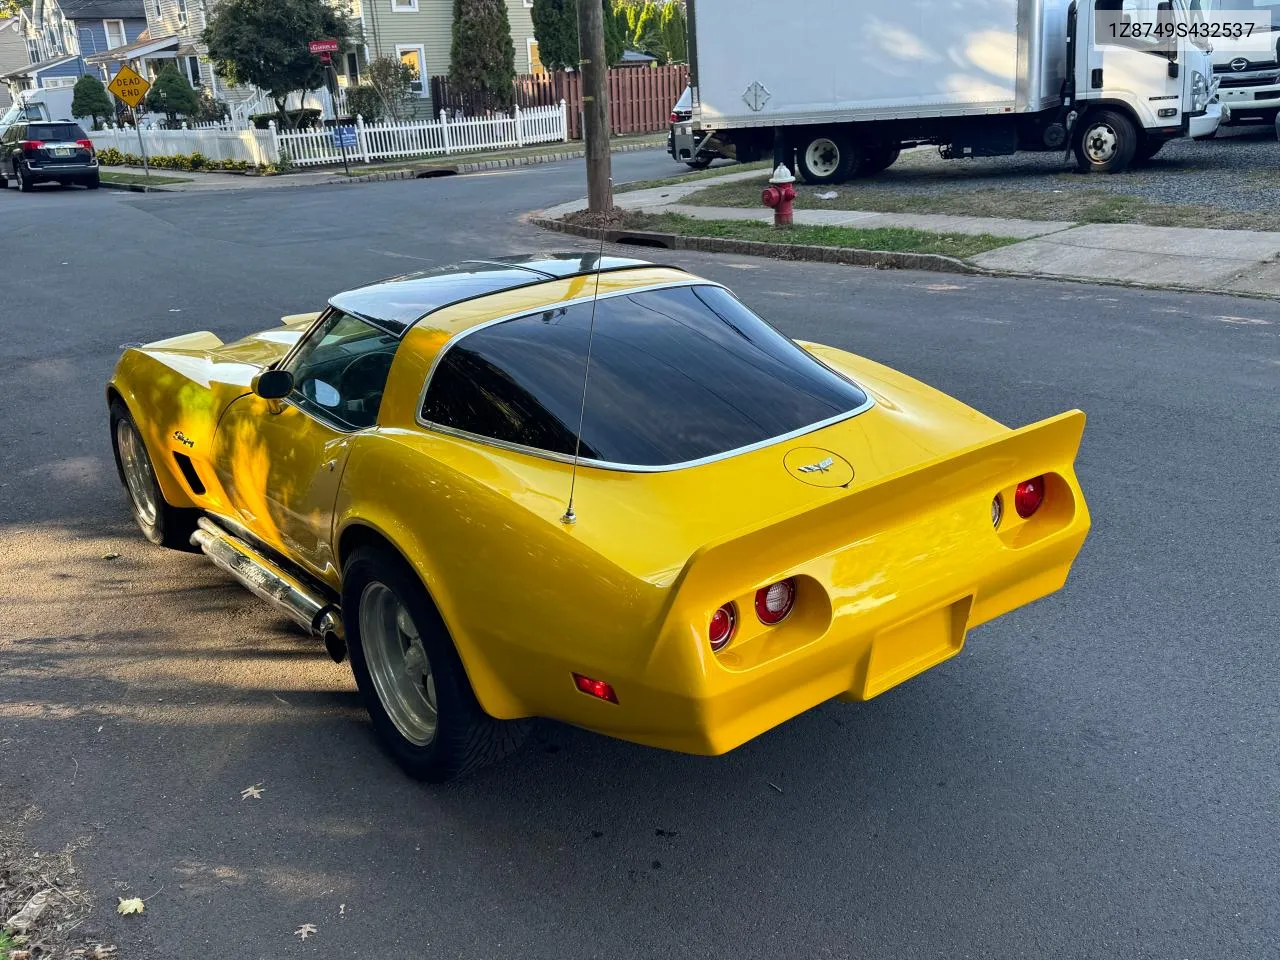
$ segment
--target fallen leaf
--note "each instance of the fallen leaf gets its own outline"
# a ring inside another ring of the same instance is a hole
[[[306,923],[293,932],[297,936],[301,939],[304,940],[317,932],[317,928],[314,924]]]
[[[121,915],[126,915],[145,912],[145,904],[141,898],[134,897],[129,899],[119,898],[119,903],[116,911]]]
[[[110,552],[102,555],[101,559],[106,560],[112,560],[120,558],[120,554],[115,552]]]
[[[261,783],[245,788],[241,793],[242,800],[251,798],[256,799],[261,799],[265,789]]]
[[[30,960],[31,954],[29,950],[13,950],[8,953],[9,960]]]
[[[109,960],[117,955],[117,947],[111,946],[96,945],[88,956],[93,960]]]

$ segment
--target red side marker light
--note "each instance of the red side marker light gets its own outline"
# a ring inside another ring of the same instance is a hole
[[[735,604],[731,602],[723,605],[715,611],[710,622],[708,633],[710,645],[713,652],[718,652],[728,644],[734,635],[737,617]]]
[[[577,673],[573,673],[573,678],[576,686],[581,692],[602,700],[613,703],[618,703],[618,699],[614,690],[611,685],[603,681],[592,679]]]
[[[1045,476],[1040,476],[1022,482],[1017,485],[1015,492],[1015,508],[1019,516],[1024,519],[1029,518],[1037,512],[1044,502],[1045,490]]]

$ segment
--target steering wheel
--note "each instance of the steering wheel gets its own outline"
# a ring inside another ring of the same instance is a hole
[[[376,351],[359,355],[350,361],[342,370],[338,379],[339,390],[348,403],[357,398],[365,400],[376,394],[380,396],[385,386],[386,377],[391,365],[392,353]],[[361,377],[368,379],[368,389],[360,390],[358,386]]]

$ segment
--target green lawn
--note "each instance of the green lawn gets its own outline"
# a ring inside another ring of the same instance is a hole
[[[9,935],[4,931],[0,929],[0,960],[8,960],[11,951],[15,945]]]
[[[103,183],[154,185],[160,185],[184,183],[192,182],[190,178],[184,178],[153,174],[148,177],[144,174],[118,173],[119,172],[101,172],[100,176]]]
[[[1066,173],[1060,179],[1064,187],[1057,192],[1024,189],[912,190],[848,183],[831,187],[814,188],[797,184],[796,209],[827,209],[898,213],[939,214],[1095,223],[1137,223],[1160,226],[1177,226],[1280,231],[1280,213],[1269,211],[1260,203],[1258,209],[1244,213],[1206,205],[1160,203],[1133,196],[1096,189],[1069,187],[1075,176]],[[713,185],[684,198],[683,204],[758,208],[766,177]],[[818,200],[815,194],[834,190],[839,195],[832,200]]]
[[[681,235],[880,251],[937,254],[963,258],[1018,242],[1014,239],[983,235],[941,233],[905,228],[887,228],[865,229],[823,226],[797,226],[787,230],[778,230],[768,223],[748,221],[707,221],[672,213],[656,214],[627,213],[621,223],[623,229],[643,230]]]

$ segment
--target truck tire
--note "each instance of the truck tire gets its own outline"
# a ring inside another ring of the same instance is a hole
[[[860,178],[873,176],[892,166],[900,156],[901,148],[899,144],[889,144],[867,149],[862,163],[856,171],[856,176]]]
[[[821,130],[799,137],[796,147],[798,173],[805,182],[811,185],[842,183],[854,176],[862,160],[861,151],[849,142],[848,138],[832,130]]]
[[[341,604],[349,654],[357,685],[380,742],[406,773],[414,778],[437,783],[454,779],[498,760],[519,747],[533,724],[531,720],[499,721],[486,714],[478,702],[446,626],[422,582],[407,562],[392,550],[368,545],[356,548],[343,564]]]
[[[1080,131],[1075,140],[1075,150],[1078,168],[1083,172],[1100,173],[1117,173],[1125,171],[1131,166],[1138,148],[1138,134],[1132,121],[1124,114],[1114,110],[1104,109],[1088,115],[1080,122]]]

